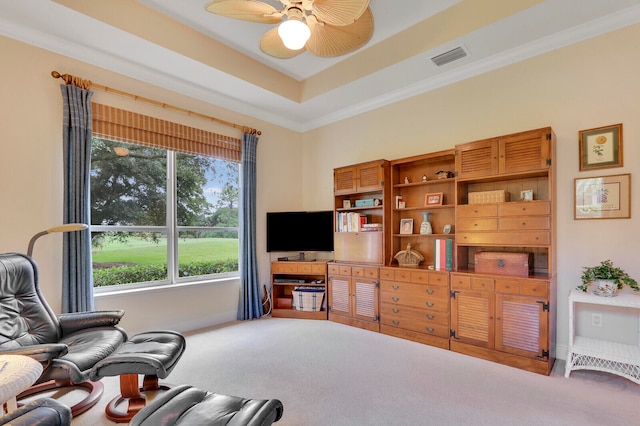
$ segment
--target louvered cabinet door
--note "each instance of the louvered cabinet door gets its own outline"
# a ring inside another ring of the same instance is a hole
[[[384,173],[385,161],[373,161],[375,162],[363,163],[357,167],[357,191],[365,192],[382,190],[384,183]]]
[[[494,175],[498,173],[498,149],[497,140],[491,139],[479,141],[456,146],[456,154],[455,163],[458,178],[480,177]]]
[[[502,138],[499,141],[499,173],[515,173],[538,170],[548,169],[550,165],[551,129],[546,128],[533,131],[525,132]]]
[[[350,286],[350,279],[345,277],[330,277],[328,285],[329,289],[329,301],[330,313],[348,316],[351,316],[351,301],[349,284]]]
[[[356,191],[357,179],[357,167],[355,166],[346,167],[338,168],[334,170],[334,195],[346,194],[350,194]]]
[[[373,322],[378,321],[378,291],[376,281],[362,278],[352,278],[353,310],[353,317],[357,319]]]
[[[451,299],[451,341],[466,343],[489,349],[494,349],[494,293],[486,291],[468,291],[453,291]]]
[[[495,349],[504,352],[535,359],[548,359],[549,345],[548,339],[549,323],[548,301],[544,299],[500,294],[496,294],[496,324]]]

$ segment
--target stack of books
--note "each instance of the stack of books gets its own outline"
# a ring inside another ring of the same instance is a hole
[[[434,244],[434,267],[436,270],[440,270],[453,271],[453,239],[435,239]]]
[[[382,231],[383,229],[382,224],[380,223],[366,223],[368,224],[363,224],[361,227],[361,231],[364,232]]]

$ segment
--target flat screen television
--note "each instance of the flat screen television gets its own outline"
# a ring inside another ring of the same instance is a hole
[[[267,212],[267,218],[266,222],[267,252],[293,252],[316,251],[328,252],[333,251],[333,211],[293,211],[289,212]]]

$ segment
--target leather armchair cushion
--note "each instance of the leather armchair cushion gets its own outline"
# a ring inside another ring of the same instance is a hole
[[[113,327],[119,323],[124,314],[124,310],[116,310],[112,311],[101,311],[83,312],[58,314],[58,320],[62,333],[62,337],[79,330],[81,330],[93,327],[103,327],[108,326]]]
[[[181,385],[160,394],[154,400],[135,415],[129,426],[185,425],[211,426],[215,425],[236,426],[267,426],[279,420],[283,414],[283,405],[278,399],[251,399],[208,392],[186,385]]]
[[[42,398],[28,403],[20,407],[16,410],[0,417],[0,425],[23,426],[67,426],[71,424],[71,411],[69,407],[51,398]]]

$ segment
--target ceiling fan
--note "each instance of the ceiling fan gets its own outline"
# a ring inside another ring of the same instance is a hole
[[[260,40],[260,49],[265,53],[276,58],[285,59],[295,57],[306,50],[319,57],[336,57],[352,52],[363,46],[370,40],[373,33],[373,17],[369,7],[370,0],[278,0],[285,6],[281,11],[266,2],[254,0],[213,0],[205,6],[206,10],[215,14],[247,21],[268,24],[281,24],[266,32]]]

